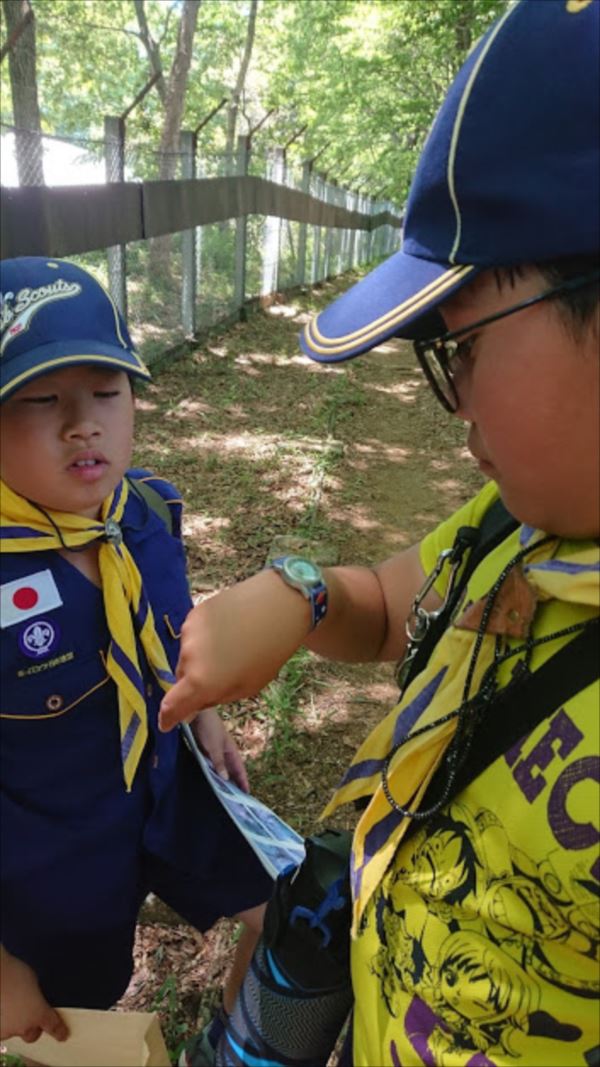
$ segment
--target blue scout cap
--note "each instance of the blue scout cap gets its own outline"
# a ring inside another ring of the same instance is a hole
[[[425,335],[437,305],[485,269],[597,252],[600,246],[600,89],[599,80],[600,0],[522,0],[509,8],[475,46],[454,81],[438,113],[417,166],[407,206],[403,247],[306,325],[300,341],[304,352],[316,361],[336,362],[357,356],[393,335],[413,338]]]
[[[1,296],[0,323],[0,400],[4,400],[13,392],[32,379],[54,370],[74,365],[89,364],[118,368],[133,376],[150,380],[150,373],[135,351],[125,323],[112,299],[103,287],[88,271],[67,261],[42,257],[21,257],[0,262]]]

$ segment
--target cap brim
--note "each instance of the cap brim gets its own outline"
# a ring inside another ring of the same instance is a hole
[[[99,344],[89,340],[63,342],[56,342],[22,353],[1,369],[5,371],[0,388],[0,401],[5,399],[28,382],[45,374],[71,366],[90,365],[125,371],[128,375],[151,381],[151,373],[144,363],[134,352],[115,346]]]
[[[312,359],[321,362],[338,362],[358,356],[393,336],[414,337],[419,335],[418,322],[432,313],[440,303],[473,278],[482,269],[474,266],[440,264],[399,251],[381,264],[306,325],[300,339],[302,349]]]

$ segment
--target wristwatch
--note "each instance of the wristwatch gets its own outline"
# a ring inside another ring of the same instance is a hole
[[[327,612],[328,600],[327,588],[321,568],[311,561],[301,557],[292,555],[277,557],[269,564],[270,568],[274,569],[289,586],[298,590],[311,604],[312,630],[322,621]]]

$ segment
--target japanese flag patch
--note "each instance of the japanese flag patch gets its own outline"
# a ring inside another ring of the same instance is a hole
[[[24,621],[29,618],[49,611],[62,605],[63,603],[53,576],[50,570],[46,569],[4,584],[0,588],[0,628],[3,629]]]

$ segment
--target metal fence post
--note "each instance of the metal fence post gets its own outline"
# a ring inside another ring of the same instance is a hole
[[[104,123],[105,157],[105,171],[107,183],[124,182],[125,178],[125,122],[121,117],[105,116]],[[116,245],[106,248],[108,273],[108,289],[121,314],[127,319],[126,251],[126,245]]]
[[[283,266],[285,262],[286,254],[286,249],[290,242],[291,233],[289,227],[289,220],[287,220],[288,229],[286,233],[285,223],[283,219],[278,218],[279,228],[277,260],[277,276],[275,288],[277,292],[286,287],[282,282],[283,276]],[[283,186],[288,187],[289,170],[287,161],[286,148],[281,148],[281,161],[279,181]],[[291,247],[287,251],[292,251]]]
[[[374,254],[375,240],[376,236],[374,231],[371,227],[368,232],[368,237],[366,247],[366,258],[368,263],[372,262],[374,258]],[[375,201],[369,196],[367,206],[371,221],[375,213]]]
[[[391,254],[393,247],[393,228],[390,223],[386,223],[386,231],[385,254],[387,255]],[[392,203],[386,200],[385,205],[386,210],[391,214],[393,207]]]
[[[277,288],[279,265],[279,251],[281,224],[281,219],[276,216],[266,216],[264,230],[261,296],[267,296],[275,292]],[[281,185],[283,173],[283,148],[276,148],[267,156],[267,179]]]
[[[247,237],[247,215],[236,217],[234,264],[234,308],[240,312],[245,302]],[[246,177],[248,173],[250,153],[250,137],[246,135],[240,135],[237,139],[237,148],[236,171],[238,176]]]
[[[354,228],[349,228],[349,269],[353,269],[355,265],[356,236],[357,232]],[[358,196],[353,191],[348,190],[347,199],[348,197],[348,209],[353,212],[358,210]]]
[[[320,257],[321,233],[321,228],[318,224],[313,227],[313,246],[311,270],[311,281],[313,285],[321,279]],[[315,173],[313,176],[314,189],[312,194],[318,199],[324,199],[325,174]]]
[[[336,273],[343,273],[345,261],[346,235],[347,231],[345,227],[336,227],[336,247],[337,251],[336,258],[336,262],[337,266]],[[337,206],[343,208],[346,206],[346,190],[340,188],[337,192]]]
[[[327,225],[326,236],[325,235],[322,275],[324,280],[332,276],[335,272],[333,265],[333,248],[335,231],[331,225]],[[327,204],[336,205],[338,198],[338,189],[336,180],[330,179],[325,188],[325,194],[324,198]]]
[[[368,236],[368,231],[361,229],[358,233],[358,264],[361,265],[366,261],[366,248]],[[363,192],[359,190],[357,201],[357,211],[358,209],[363,216],[368,210],[367,200]]]
[[[349,266],[350,236],[351,232],[348,227],[344,227],[342,233],[342,259],[341,266],[342,272],[348,271]],[[348,190],[344,189],[342,193],[341,205],[344,209],[349,210],[350,204],[350,195]]]
[[[308,223],[299,223],[298,242],[298,254],[296,276],[296,284],[300,286],[305,285],[306,275],[307,224]],[[301,191],[310,195],[311,178],[313,161],[306,161],[302,165]]]
[[[383,225],[378,225],[375,236],[375,258],[378,260],[383,257],[383,251],[384,229]],[[376,200],[376,207],[377,213],[381,213],[383,208],[383,204],[381,200]]]
[[[204,237],[203,226],[197,226],[195,229],[195,304],[199,301],[202,290],[203,277],[202,264]],[[196,178],[201,179],[204,177],[204,164],[201,156],[198,150],[198,133],[194,130],[194,144],[195,148],[194,157],[194,171]],[[195,309],[196,326],[198,317]]]
[[[184,334],[187,338],[193,336],[196,330],[196,298],[197,286],[196,263],[196,230],[193,228],[182,233],[182,324]],[[196,135],[191,131],[180,131],[181,179],[196,179]]]

